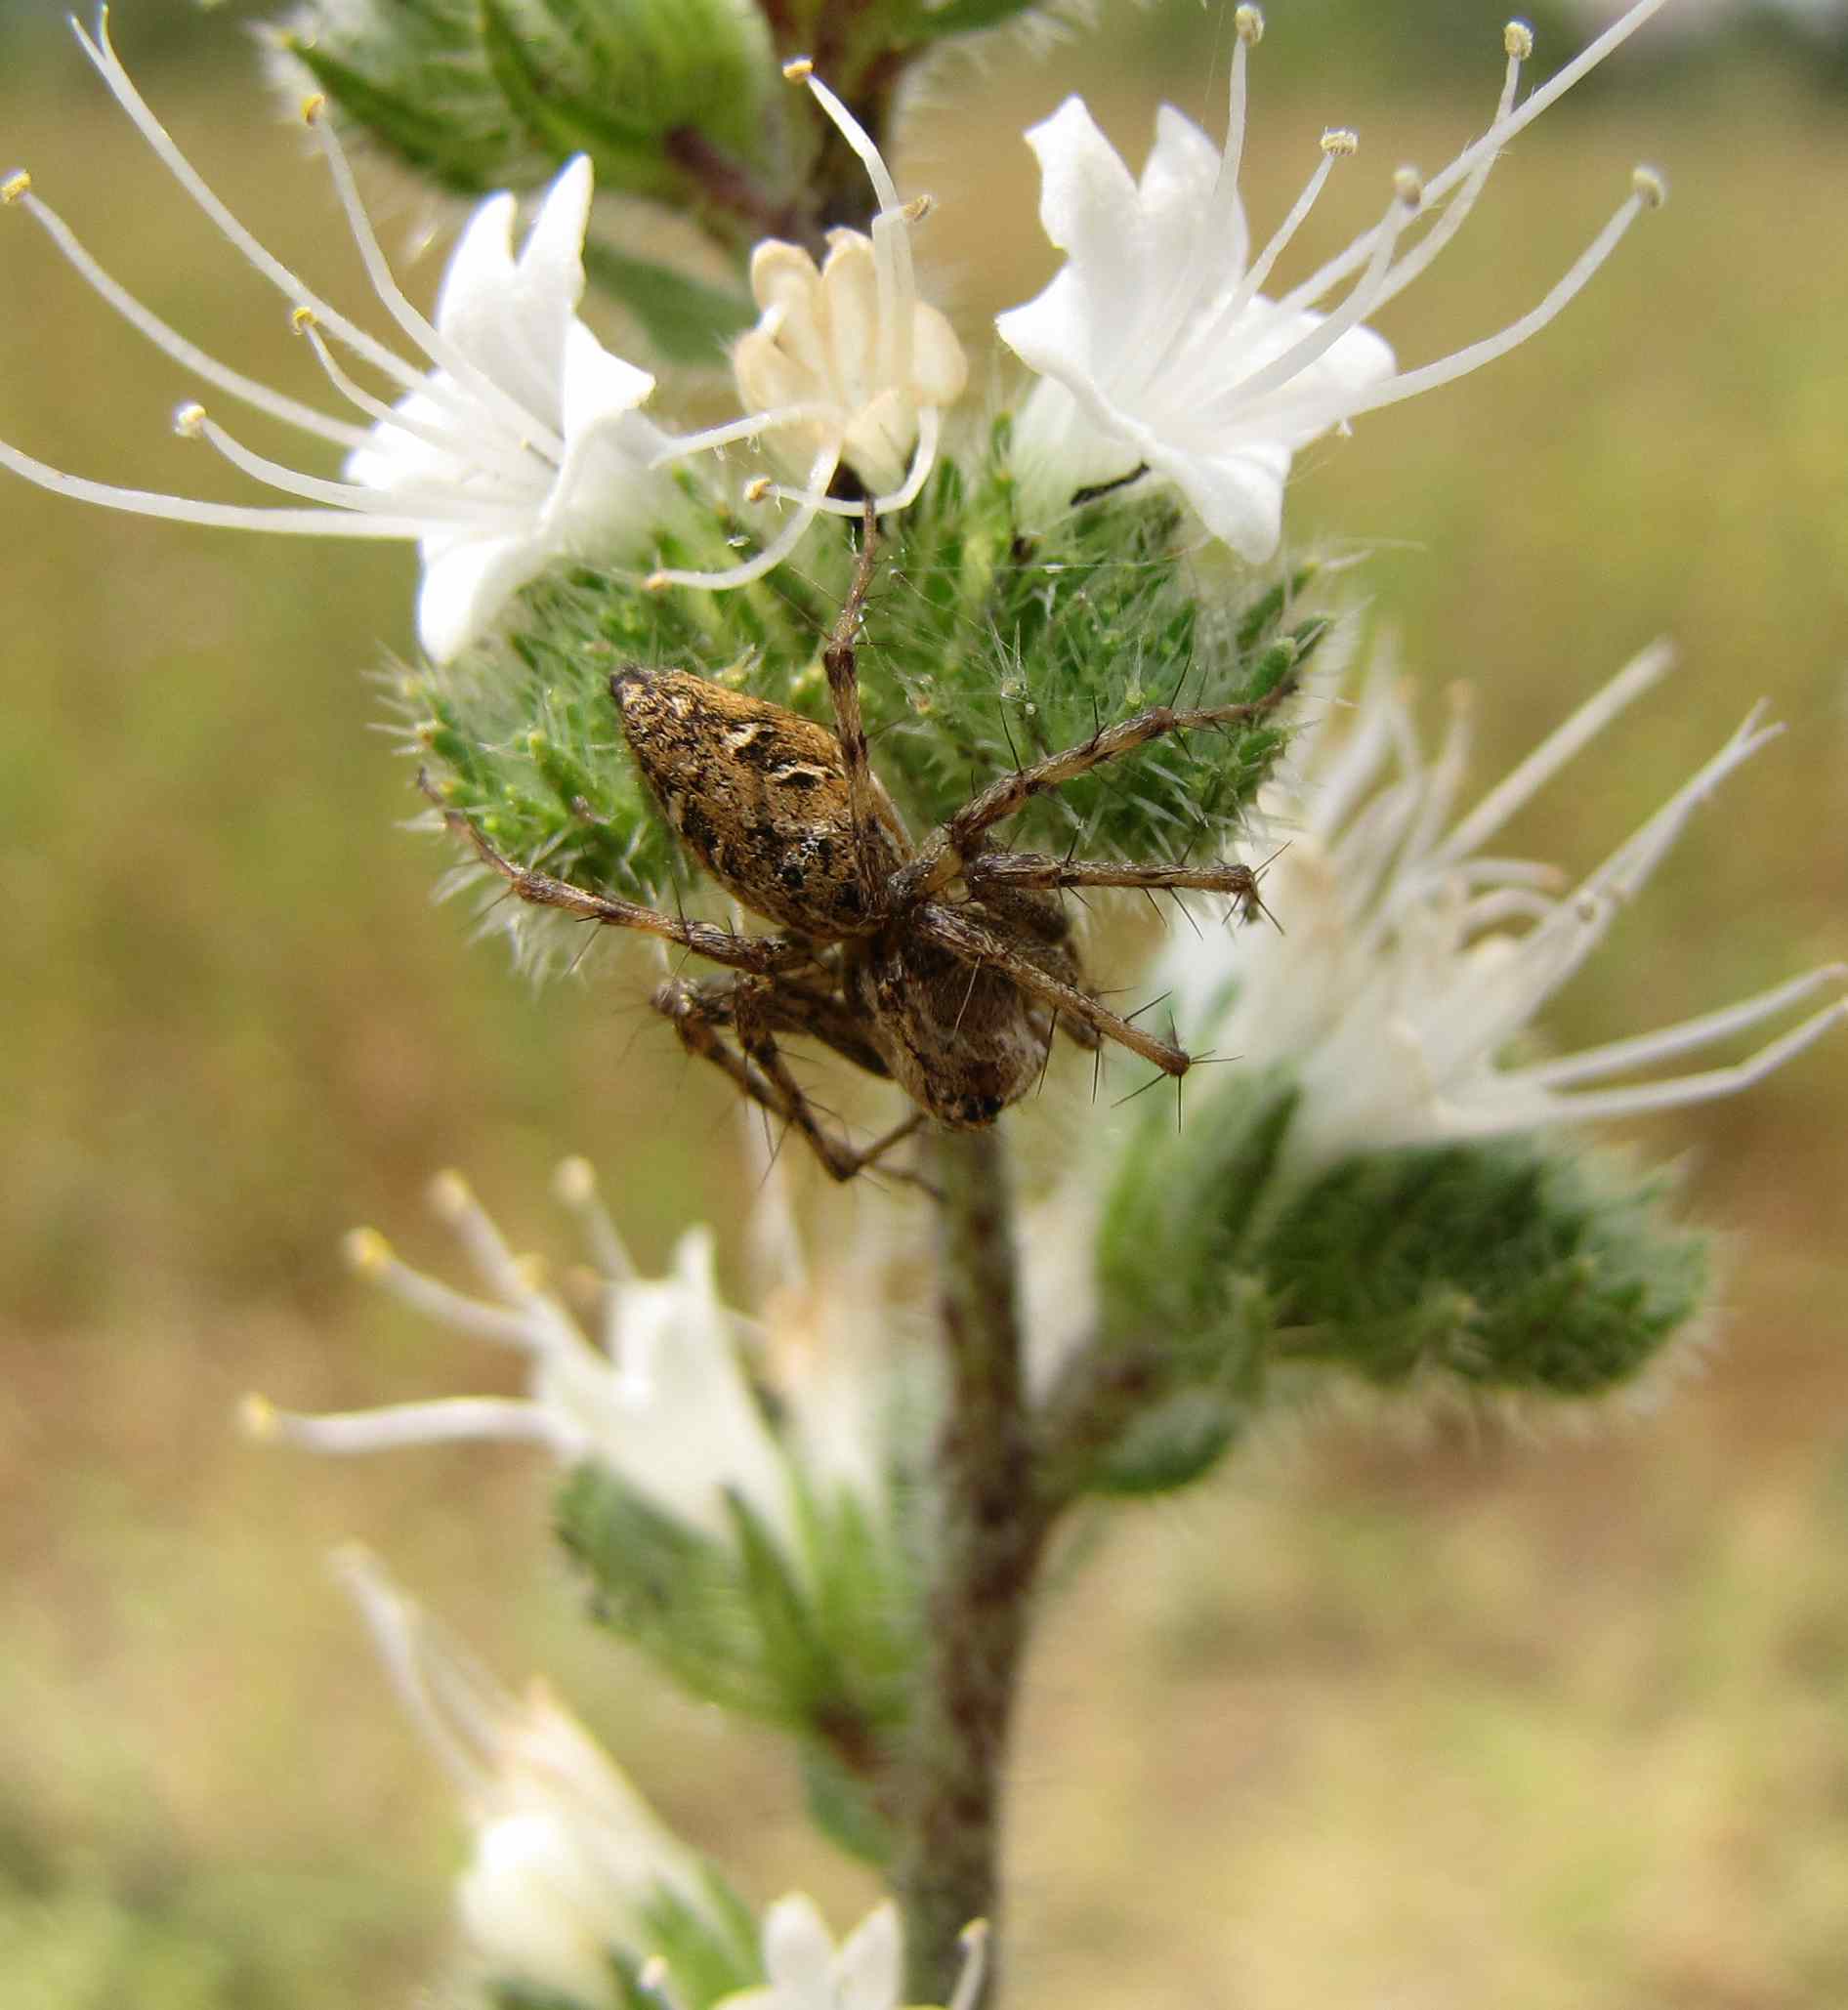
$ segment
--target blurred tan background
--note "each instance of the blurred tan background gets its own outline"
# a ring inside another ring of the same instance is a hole
[[[746,1184],[726,1104],[614,981],[531,991],[429,891],[441,855],[396,826],[414,807],[369,674],[409,640],[410,559],[399,552],[216,535],[85,511],[0,480],[7,692],[0,750],[6,1205],[0,1236],[0,1993],[22,2010],[285,2010],[424,2001],[443,1969],[460,1824],[321,1568],[329,1543],[365,1536],[510,1679],[544,1665],[690,1836],[723,1850],[756,1899],[810,1881],[844,1922],[867,1890],[809,1838],[776,1743],[693,1710],[583,1627],[544,1536],[549,1475],[528,1456],[454,1449],[341,1466],[243,1447],[229,1419],[246,1387],[309,1407],[507,1385],[509,1362],[417,1327],[344,1276],[338,1235],[371,1220],[425,1261],[445,1255],[422,1200],[432,1171],[462,1164],[518,1242],[563,1246],[545,1181],[567,1151],[596,1157],[639,1255],[654,1263],[690,1217],[735,1220]],[[1050,1615],[1030,1673],[1014,1832],[1020,2004],[1148,2010],[1815,2010],[1848,2001],[1848,1382],[1843,1317],[1848,1042],[1839,1038],[1746,1098],[1638,1129],[1651,1154],[1685,1158],[1688,1206],[1726,1241],[1720,1344],[1672,1404],[1641,1420],[1527,1440],[1350,1419],[1279,1436],[1213,1489],[1126,1517]],[[1376,550],[1359,582],[1431,689],[1467,675],[1481,688],[1483,782],[1659,631],[1683,643],[1679,678],[1579,763],[1517,833],[1525,849],[1589,865],[1766,694],[1794,730],[1710,812],[1551,1022],[1563,1044],[1671,1022],[1848,949],[1848,105],[1829,53],[1758,32],[1705,53],[1656,48],[1524,138],[1467,234],[1383,330],[1415,361],[1489,332],[1541,294],[1622,194],[1635,158],[1662,165],[1674,193],[1564,322],[1495,370],[1305,457],[1291,525]],[[73,51],[19,7],[0,15],[0,169],[20,162],[140,296],[255,375],[315,395],[285,314],[157,173]],[[1186,9],[1113,18],[1106,42],[948,91],[915,133],[909,176],[942,199],[931,247],[967,315],[1026,297],[1049,271],[1021,126],[1080,84],[1136,159],[1162,93],[1217,127],[1225,21]],[[1279,5],[1258,63],[1246,194],[1260,234],[1282,211],[1324,123],[1357,124],[1376,180],[1350,171],[1350,230],[1399,158],[1435,168],[1481,125],[1497,83],[1491,8]],[[165,422],[186,389],[12,217],[0,238],[0,434],[70,470],[119,482],[235,493]],[[329,286],[357,292],[329,191],[262,93],[233,20],[121,4],[116,34],[150,97],[265,239]],[[386,241],[406,244],[428,213],[374,175]]]

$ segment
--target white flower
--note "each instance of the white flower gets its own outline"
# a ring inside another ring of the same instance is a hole
[[[418,353],[410,362],[340,314],[271,255],[206,185],[133,86],[101,22],[96,40],[76,28],[86,54],[164,166],[217,228],[290,302],[334,389],[372,424],[368,428],[299,402],[217,362],[128,294],[98,264],[21,172],[0,185],[0,197],[33,217],[88,283],[151,342],[209,385],[289,426],[348,449],[345,482],[319,480],[249,451],[194,403],[182,407],[176,430],[208,442],[251,477],[315,507],[255,509],[112,486],[67,476],[1,442],[0,465],[52,491],[118,510],[198,523],[284,533],[416,540],[425,564],[417,625],[425,649],[441,661],[483,633],[518,589],[559,557],[583,553],[633,563],[647,555],[651,530],[671,510],[673,491],[659,469],[682,449],[640,412],[654,380],[602,348],[575,312],[583,291],[582,244],[592,190],[589,159],[574,159],[550,187],[518,259],[512,252],[513,196],[497,194],[476,209],[447,267],[434,324],[409,303],[392,277],[319,100],[306,106],[376,294]],[[392,405],[354,381],[335,359],[329,344],[341,346],[381,379]]]
[[[1353,133],[1325,133],[1319,166],[1276,235],[1253,259],[1238,188],[1245,119],[1247,51],[1263,31],[1257,8],[1237,10],[1228,138],[1222,150],[1177,110],[1161,107],[1155,146],[1138,185],[1076,97],[1027,135],[1042,169],[1041,222],[1068,261],[1039,297],[997,317],[1000,336],[1040,377],[1016,420],[1013,455],[1029,516],[1057,514],[1078,492],[1151,474],[1177,486],[1212,533],[1252,563],[1269,559],[1281,539],[1282,487],[1295,450],[1359,414],[1416,395],[1491,362],[1542,326],[1583,286],[1642,209],[1661,200],[1660,182],[1639,169],[1630,197],[1544,301],[1505,331],[1424,368],[1396,372],[1392,350],[1361,322],[1409,285],[1460,229],[1502,146],[1665,2],[1645,0],[1517,109],[1513,98],[1532,33],[1516,22],[1506,31],[1507,74],[1496,116],[1487,133],[1429,182],[1402,169],[1383,219],[1298,286],[1275,299],[1260,290],[1320,194],[1334,163],[1356,150]],[[1407,229],[1454,190],[1450,203],[1413,245],[1401,249]],[[1335,308],[1322,304],[1348,277],[1355,283]]]
[[[1780,733],[1753,713],[1711,760],[1602,864],[1563,895],[1561,875],[1546,865],[1484,854],[1485,844],[1566,762],[1670,666],[1668,649],[1649,649],[1582,706],[1459,821],[1450,822],[1467,754],[1467,712],[1460,704],[1435,762],[1421,759],[1406,694],[1385,673],[1372,677],[1349,731],[1334,738],[1319,728],[1294,800],[1272,791],[1265,806],[1290,835],[1265,885],[1282,930],[1209,931],[1172,950],[1167,972],[1181,1015],[1204,1042],[1252,1069],[1285,1068],[1303,1091],[1288,1147],[1305,1172],[1359,1152],[1493,1136],[1564,1121],[1621,1117],[1730,1094],[1765,1077],[1848,1016],[1848,998],[1837,998],[1742,1063],[1675,1077],[1614,1082],[1744,1031],[1848,977],[1848,965],[1830,964],[1712,1014],[1564,1058],[1505,1066],[1502,1058],[1549,997],[1579,969],[1701,807],[1729,775]]]
[[[888,1901],[868,1914],[838,1949],[818,1908],[806,1895],[793,1894],[775,1903],[764,1917],[763,1959],[769,1985],[726,1996],[714,2010],[900,2010],[903,1979],[903,1942],[897,1907]],[[965,1961],[948,2010],[973,2010],[980,1993],[985,1964],[986,1930],[979,1921],[964,1933]]]
[[[456,1892],[465,1932],[492,1980],[558,1990],[594,2010],[618,2004],[611,1949],[640,1960],[651,1951],[652,1920],[666,1902],[688,1908],[721,1934],[697,1857],[669,1833],[612,1760],[539,1681],[521,1697],[509,1693],[396,1586],[373,1557],[355,1547],[337,1558],[337,1572],[358,1602],[399,1697],[456,1786],[474,1834],[474,1852]]]
[[[489,1296],[474,1299],[404,1265],[376,1231],[355,1231],[348,1247],[357,1269],[405,1301],[461,1332],[515,1348],[530,1360],[530,1393],[525,1398],[454,1398],[326,1416],[278,1411],[260,1398],[247,1399],[243,1418],[252,1435],[332,1453],[358,1453],[428,1443],[496,1440],[537,1442],[567,1463],[595,1459],[662,1511],[714,1536],[728,1533],[727,1494],[741,1497],[795,1552],[796,1508],[788,1462],[746,1378],[737,1350],[743,1321],[721,1303],[715,1282],[712,1233],[700,1227],[682,1236],[672,1276],[657,1280],[638,1277],[602,1207],[588,1164],[574,1159],[560,1169],[559,1193],[583,1219],[590,1234],[602,1307],[602,1345],[594,1344],[530,1263],[516,1259],[459,1174],[446,1173],[434,1184],[434,1204],[463,1244]]]
[[[825,490],[843,464],[860,477],[879,514],[906,507],[921,491],[937,457],[943,412],[965,389],[968,363],[945,316],[917,297],[909,230],[929,209],[927,197],[903,203],[884,157],[847,106],[799,60],[785,65],[784,76],[804,85],[866,168],[878,204],[869,233],[836,230],[821,267],[802,248],[772,238],[755,247],[750,277],[762,317],[735,346],[733,365],[747,418],[684,440],[683,452],[769,433],[777,457],[806,471],[799,487],[760,480],[746,486],[747,500],[791,502],[797,506],[781,530],[751,559],[718,573],[663,569],[651,582],[727,588],[760,576],[791,552],[819,513],[861,517],[866,503],[830,498]]]

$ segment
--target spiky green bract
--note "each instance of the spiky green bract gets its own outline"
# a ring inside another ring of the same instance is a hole
[[[879,572],[859,640],[860,680],[875,768],[916,832],[943,819],[987,782],[1149,708],[1256,704],[1258,716],[1220,728],[1167,735],[1036,799],[1000,833],[1014,847],[1166,862],[1223,853],[1286,741],[1286,702],[1330,618],[1305,608],[1315,567],[1252,580],[1246,599],[1203,601],[1176,508],[1164,498],[1126,493],[1102,499],[1036,539],[1021,531],[1013,483],[993,458],[973,470],[945,461],[912,508],[886,521]],[[622,738],[608,677],[624,663],[693,671],[825,722],[831,715],[820,651],[851,583],[859,525],[824,518],[787,565],[744,589],[648,591],[638,578],[579,566],[554,574],[525,592],[509,639],[405,681],[401,701],[442,793],[512,858],[598,890],[653,901],[688,869],[649,800]],[[681,514],[659,542],[664,565],[706,569],[732,562],[744,526],[689,487]]]
[[[1195,1109],[1182,1131],[1152,1116],[1122,1144],[1098,1240],[1099,1334],[1048,1404],[1052,1491],[1155,1491],[1205,1473],[1260,1403],[1272,1364],[1323,1363],[1384,1386],[1448,1384],[1467,1392],[1591,1400],[1632,1380],[1700,1309],[1706,1276],[1702,1239],[1664,1219],[1665,1183],[1531,1137],[1363,1154],[1305,1176],[1288,1152],[1300,1094],[1284,1073],[1236,1078]]]
[[[1363,1156],[1330,1169],[1294,1198],[1266,1236],[1259,1258],[1291,1356],[1334,1361],[1376,1383],[1392,1386],[1423,1373],[1480,1389],[1557,1398],[1595,1397],[1631,1380],[1701,1306],[1707,1267],[1701,1238],[1661,1221],[1662,1179],[1620,1184],[1609,1169],[1524,1139]]]
[[[681,161],[690,133],[743,171],[764,172],[772,126],[767,105],[778,86],[765,21],[748,0],[357,0],[308,8],[278,39],[346,115],[442,186],[470,194],[538,186],[573,153],[591,154],[599,188],[698,207],[703,191]]]
[[[650,1656],[695,1696],[791,1730],[802,1740],[812,1806],[835,1839],[860,1855],[883,1857],[886,1834],[859,1784],[876,1773],[903,1728],[919,1647],[919,1593],[908,1545],[868,1502],[845,1490],[799,1493],[797,1557],[742,1499],[730,1496],[730,1535],[710,1536],[654,1510],[607,1468],[587,1462],[569,1475],[556,1504],[560,1539],[588,1580],[593,1616]]]
[[[1256,1077],[1222,1091],[1178,1130],[1168,1110],[1141,1120],[1121,1146],[1097,1242],[1098,1332],[1047,1405],[1052,1424],[1047,1484],[1057,1498],[1087,1491],[1131,1494],[1165,1492],[1204,1476],[1228,1450],[1260,1402],[1271,1318],[1265,1282],[1243,1264],[1251,1220],[1273,1178],[1298,1097],[1282,1078]]]

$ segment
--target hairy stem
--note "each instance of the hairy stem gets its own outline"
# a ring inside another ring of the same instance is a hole
[[[958,1936],[973,1919],[996,1919],[1004,1763],[1031,1588],[1047,1529],[1033,1488],[1018,1308],[1013,1212],[1004,1152],[996,1132],[933,1135],[929,1172],[939,1195],[939,1308],[948,1374],[947,1411],[936,1460],[941,1519],[926,1648],[903,1798],[896,1879],[905,1911],[909,1991],[914,1999],[944,2003],[959,1966]]]

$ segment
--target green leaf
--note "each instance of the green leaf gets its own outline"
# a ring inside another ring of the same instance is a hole
[[[1133,1420],[1096,1463],[1089,1479],[1089,1490],[1119,1496],[1153,1495],[1176,1490],[1207,1476],[1238,1440],[1249,1403],[1220,1388],[1182,1387]]]
[[[674,362],[715,364],[721,361],[726,345],[752,322],[756,312],[748,298],[691,277],[665,265],[626,255],[593,237],[584,244],[585,266],[592,278],[631,312],[661,357]]]
[[[917,10],[907,25],[909,34],[919,40],[935,40],[956,35],[982,32],[999,25],[1032,10],[1039,0],[946,0],[942,7]]]
[[[300,61],[342,112],[370,131],[405,159],[447,187],[465,193],[479,192],[493,167],[493,158],[484,159],[482,145],[471,139],[452,117],[425,111],[397,91],[375,81],[317,43],[298,38],[286,38],[283,46]]]
[[[610,182],[649,191],[659,187],[667,169],[656,139],[647,132],[625,127],[579,98],[568,97],[559,81],[538,63],[528,41],[497,0],[481,0],[482,42],[491,72],[512,108],[546,150],[562,158],[584,151],[593,156],[600,185]]]
[[[806,1807],[819,1827],[844,1852],[879,1868],[891,1861],[894,1841],[889,1824],[879,1812],[866,1780],[849,1769],[836,1753],[817,1740],[805,1740],[800,1758]]]
[[[806,1595],[794,1575],[781,1547],[757,1512],[735,1489],[727,1488],[726,1501],[742,1564],[742,1581],[762,1645],[763,1664],[787,1700],[788,1712],[796,1721],[809,1721],[835,1685],[827,1650],[817,1631]]]
[[[591,1582],[593,1616],[643,1652],[693,1694],[734,1710],[777,1722],[787,1718],[786,1692],[777,1674],[766,1666],[763,1640],[736,1558],[727,1546],[653,1508],[608,1469],[589,1460],[568,1474],[558,1494],[554,1517],[561,1542]]]

